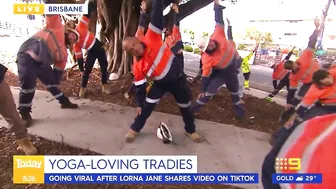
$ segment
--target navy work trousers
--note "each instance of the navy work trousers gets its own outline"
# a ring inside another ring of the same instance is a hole
[[[18,74],[20,82],[19,105],[18,110],[21,112],[31,112],[32,103],[34,96],[36,88],[36,82],[37,78],[45,85],[47,89],[61,104],[68,100],[68,99],[58,87],[60,84],[61,75],[62,75],[61,71],[54,69],[49,65],[37,62],[33,59],[32,59],[30,55],[22,53],[24,54],[19,54],[17,58]]]
[[[156,105],[160,100],[163,95],[167,92],[170,92],[174,97],[180,109],[185,125],[185,131],[191,134],[195,132],[194,118],[190,109],[191,99],[191,91],[188,85],[185,75],[181,73],[180,77],[176,79],[168,81],[154,81],[153,85],[151,89],[147,95],[146,99],[142,108],[141,114],[136,117],[135,120],[131,126],[131,129],[138,132],[143,128],[149,116],[150,116]]]
[[[201,108],[203,106],[215,95],[219,88],[225,84],[229,92],[230,92],[233,104],[233,108],[235,112],[237,117],[243,117],[244,115],[244,110],[241,104],[239,93],[239,81],[238,77],[239,71],[237,68],[238,61],[234,60],[227,68],[219,70],[213,70],[211,75],[209,79],[210,79],[210,81],[206,89],[205,94],[204,96],[198,99],[197,99],[196,103],[192,108],[193,112],[198,112]]]
[[[274,91],[269,95],[269,97],[273,97],[277,95],[279,92],[280,91],[285,87],[286,87],[287,91],[289,91],[289,87],[290,83],[289,78],[290,73],[286,74],[284,78],[280,80],[279,84],[278,84],[274,87]]]
[[[103,84],[107,84],[108,76],[107,68],[108,66],[107,58],[106,53],[103,47],[101,42],[97,39],[94,45],[88,52],[87,59],[85,63],[84,69],[84,73],[82,78],[81,87],[86,88],[88,83],[89,77],[91,73],[96,60],[97,58],[98,60],[100,65],[101,75],[101,83]]]
[[[272,174],[276,173],[274,168],[275,164],[275,160],[282,146],[293,131],[299,124],[318,116],[321,116],[329,114],[336,113],[336,107],[329,107],[323,106],[319,104],[316,104],[305,113],[302,117],[303,118],[297,118],[294,123],[293,126],[288,129],[284,127],[282,127],[274,146],[271,150],[266,156],[263,163],[262,168],[262,182],[265,189],[280,189],[280,186],[277,184],[272,184]]]

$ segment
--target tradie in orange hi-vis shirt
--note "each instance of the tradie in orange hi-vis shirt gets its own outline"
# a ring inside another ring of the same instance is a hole
[[[138,31],[136,37],[128,37],[123,40],[122,46],[125,51],[136,57],[133,67],[134,83],[136,87],[136,102],[138,107],[136,117],[125,137],[127,142],[133,142],[146,123],[146,121],[163,95],[167,92],[172,93],[180,109],[185,125],[185,134],[195,142],[200,142],[200,138],[195,129],[194,118],[189,108],[191,103],[190,93],[191,93],[182,69],[181,68],[178,61],[172,51],[164,44],[162,39],[163,21],[163,4],[162,0],[153,0],[151,16],[151,20],[145,35],[143,31],[146,26],[145,16],[143,12],[140,17]],[[154,80],[152,87],[148,94],[146,94],[146,82],[147,78]]]
[[[108,73],[107,69],[108,65],[106,53],[104,48],[102,44],[88,28],[90,20],[91,13],[97,10],[97,6],[94,2],[90,1],[88,5],[88,14],[81,17],[77,26],[75,29],[67,28],[67,38],[73,43],[73,47],[79,68],[82,73],[82,77],[81,86],[79,94],[80,97],[86,97],[86,91],[87,84],[95,62],[97,58],[100,64],[101,76],[102,92],[107,94],[111,94],[110,88],[108,84]],[[87,57],[84,68],[84,63],[82,49],[87,50],[88,52]]]
[[[21,85],[19,100],[19,105],[18,109],[22,119],[24,120],[26,128],[33,124],[33,120],[30,114],[32,110],[32,103],[36,88],[36,83],[37,77],[45,85],[47,89],[60,103],[62,108],[78,108],[78,105],[71,103],[68,97],[67,98],[58,87],[67,61],[67,53],[64,35],[64,28],[59,15],[46,15],[45,20],[46,26],[24,42],[19,49],[17,56],[17,60],[18,72]]]
[[[301,102],[296,109],[296,114],[293,115],[289,121],[289,123],[294,122],[293,125],[298,124],[293,121],[300,122],[311,119],[317,116],[323,116],[321,115],[336,113],[336,68],[328,70],[322,69],[315,72],[313,76],[313,84],[303,98]]]
[[[283,158],[298,158],[300,161],[300,170],[277,170],[277,173],[321,173],[323,178],[322,180],[322,184],[301,184],[300,188],[305,189],[327,189],[336,188],[336,184],[335,180],[336,176],[336,166],[334,162],[336,155],[335,145],[336,139],[336,113],[328,115],[316,117],[299,125],[288,138],[281,148],[277,156]],[[288,184],[282,185],[281,186],[285,188],[295,189],[299,186],[296,184]]]
[[[234,43],[226,38],[225,31],[223,16],[223,11],[224,7],[219,4],[219,0],[215,0],[214,3],[215,18],[216,24],[214,33],[210,37],[201,37],[197,42],[198,47],[203,51],[201,58],[202,64],[202,84],[201,93],[195,103],[192,107],[193,112],[199,112],[204,105],[209,102],[211,98],[215,95],[219,88],[225,84],[232,97],[233,107],[237,118],[239,119],[243,118],[245,113],[241,103],[239,92],[239,82],[238,78],[239,68],[238,64],[240,64],[241,59],[238,58],[237,52]]]
[[[289,60],[293,53],[294,47],[293,48],[288,54],[285,58],[285,59],[280,62],[279,64],[271,66],[273,67],[273,72],[272,76],[274,88],[274,91],[266,97],[266,100],[271,101],[272,101],[272,98],[278,94],[280,90],[281,90],[285,87],[286,87],[288,92],[289,92],[290,83],[289,79],[290,71],[284,68],[284,65],[285,61]],[[288,94],[286,100],[287,104],[290,104],[292,99],[291,98]],[[276,82],[279,80],[279,83]]]

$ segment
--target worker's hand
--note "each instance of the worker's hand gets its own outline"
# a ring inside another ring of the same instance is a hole
[[[317,27],[315,28],[319,28],[320,24],[320,20],[317,18],[315,18],[314,23],[314,25]]]
[[[286,104],[285,109],[285,111],[288,111],[289,109],[295,107],[291,104]]]
[[[293,125],[294,121],[295,120],[290,119],[284,124],[284,128],[285,127],[288,129]]]
[[[141,107],[137,107],[136,112],[136,116],[139,116],[141,114],[142,108]]]
[[[81,71],[81,77],[85,76],[84,75],[84,71]]]
[[[216,4],[219,4],[219,0],[214,0],[215,5]]]
[[[173,4],[172,5],[172,9],[177,13],[179,13],[179,9],[177,4],[175,3]]]
[[[140,6],[141,10],[142,13],[146,13],[146,4],[145,0],[142,1]]]
[[[199,99],[205,96],[205,93],[201,93],[198,95],[198,99]]]

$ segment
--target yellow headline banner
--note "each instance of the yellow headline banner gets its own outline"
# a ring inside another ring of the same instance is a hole
[[[14,14],[31,14],[29,15],[35,14],[40,15],[45,13],[44,8],[44,4],[14,4],[13,11]]]

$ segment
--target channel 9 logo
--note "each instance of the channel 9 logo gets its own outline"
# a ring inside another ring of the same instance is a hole
[[[297,171],[301,169],[301,158],[276,158],[276,161],[275,165],[276,170],[281,170],[285,171],[288,170]]]

